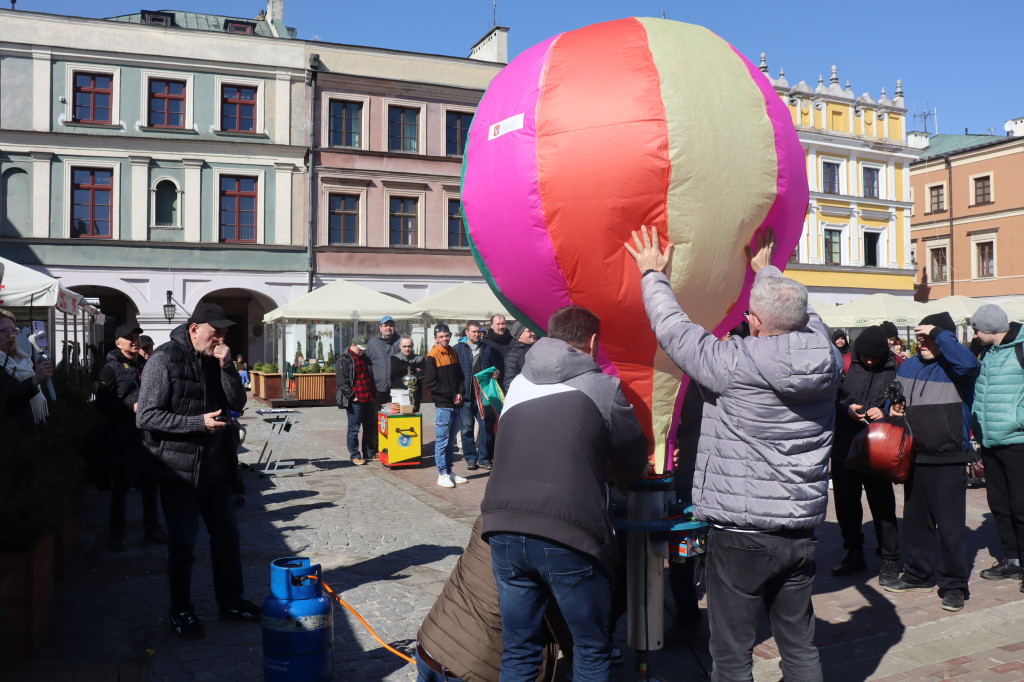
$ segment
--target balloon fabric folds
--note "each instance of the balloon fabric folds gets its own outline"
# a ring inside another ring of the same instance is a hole
[[[788,110],[764,74],[723,40],[703,27],[660,19],[626,18],[563,33],[525,51],[496,76],[481,101],[469,132],[462,181],[463,210],[474,256],[490,287],[519,321],[542,332],[552,312],[572,302],[592,309],[602,320],[601,361],[605,371],[619,376],[651,443],[657,470],[662,472],[685,385],[682,374],[658,346],[642,305],[639,271],[623,245],[640,225],[655,226],[662,241],[676,244],[671,276],[673,289],[689,317],[718,336],[737,324],[744,313],[753,277],[742,248],[771,226],[778,241],[773,263],[783,268],[799,239],[808,199],[805,158]]]

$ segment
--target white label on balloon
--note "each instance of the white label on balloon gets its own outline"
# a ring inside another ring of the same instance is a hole
[[[489,141],[508,133],[524,128],[524,114],[520,113],[490,126],[488,136]]]

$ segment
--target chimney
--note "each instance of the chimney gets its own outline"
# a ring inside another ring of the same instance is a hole
[[[267,0],[266,20],[270,21],[279,20],[283,22],[284,20],[284,0]]]
[[[1024,136],[1024,117],[1022,117],[1006,121],[1004,129],[1008,134],[1008,136],[1015,137],[1019,137]]]
[[[928,147],[930,143],[929,135],[927,132],[915,131],[909,131],[907,134],[907,143],[911,148],[918,149],[924,149]]]
[[[495,26],[471,48],[470,59],[508,64],[508,40],[507,35],[510,28],[501,26]]]

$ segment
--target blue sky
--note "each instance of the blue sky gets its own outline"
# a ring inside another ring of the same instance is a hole
[[[1001,0],[965,4],[942,0],[916,2],[899,0],[887,3],[721,0],[497,0],[497,24],[509,26],[510,57],[555,34],[593,23],[630,16],[661,16],[706,26],[734,45],[756,64],[765,51],[773,78],[783,67],[791,86],[803,79],[815,87],[819,75],[828,80],[831,65],[836,64],[842,85],[848,80],[857,96],[867,92],[877,100],[883,87],[891,98],[898,77],[902,79],[908,110],[923,112],[927,104],[936,109],[940,133],[1004,133],[1003,126],[1008,119],[1024,116],[1024,91],[1018,71],[1011,66],[1017,60],[1024,5]],[[469,48],[491,27],[493,0],[285,0],[286,23],[297,28],[300,38],[467,57]],[[253,18],[265,5],[265,0],[92,0],[17,0],[17,10],[100,17],[131,13],[144,9],[177,9]],[[921,121],[911,121],[909,129],[922,129]],[[929,121],[929,131],[935,132],[936,120]],[[8,8],[10,0],[0,0],[0,7]]]

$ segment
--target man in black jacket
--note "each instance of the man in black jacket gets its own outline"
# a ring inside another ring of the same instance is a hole
[[[526,353],[537,340],[537,335],[520,322],[516,322],[512,328],[513,341],[509,345],[504,357],[504,370],[501,376],[501,383],[503,391],[507,394],[513,380],[520,374],[525,363]]]
[[[519,379],[506,398],[496,437],[494,466],[481,508],[499,594],[503,631],[502,680],[535,680],[541,660],[543,614],[550,596],[557,600],[574,640],[574,678],[580,680],[608,680],[612,645],[610,637],[611,599],[617,544],[607,503],[610,470],[628,479],[643,476],[647,466],[647,443],[633,409],[621,391],[618,379],[603,373],[596,362],[600,325],[598,317],[581,306],[568,306],[555,312],[549,322],[549,338],[539,340],[531,350]]]
[[[399,354],[391,356],[391,390],[407,390],[403,380],[405,376],[412,374],[418,381],[410,392],[410,403],[412,404],[414,413],[418,413],[422,397],[424,366],[424,357],[415,354],[413,338],[407,335],[400,337],[399,348]]]
[[[835,432],[831,457],[831,469],[834,489],[833,494],[837,519],[844,541],[845,555],[841,562],[831,570],[834,576],[845,576],[867,570],[863,549],[861,490],[866,494],[882,559],[879,580],[881,586],[891,585],[898,579],[899,535],[894,489],[891,483],[881,478],[847,470],[845,465],[854,437],[871,422],[883,418],[887,390],[895,378],[898,366],[890,351],[885,334],[879,326],[871,326],[862,331],[854,343],[853,360],[838,393]]]
[[[364,465],[376,447],[377,439],[377,411],[375,407],[376,386],[373,369],[366,355],[367,343],[365,338],[357,337],[352,340],[348,351],[338,359],[336,373],[337,395],[337,405],[348,412],[347,444],[351,462],[356,465]],[[359,433],[361,427],[363,432],[362,450],[359,449]]]
[[[168,555],[172,627],[182,638],[201,638],[205,633],[191,602],[190,578],[199,516],[203,517],[210,539],[214,590],[221,618],[260,622],[260,608],[244,598],[238,529],[232,492],[234,448],[225,429],[230,422],[229,410],[242,411],[246,395],[224,339],[228,327],[235,325],[216,304],[200,303],[188,321],[171,331],[171,340],[157,348],[144,368],[138,401],[137,426],[144,431],[144,445],[157,462],[160,493],[169,536]]]
[[[126,498],[130,485],[138,478],[141,485],[145,534],[146,541],[162,544],[167,543],[167,536],[159,525],[157,485],[141,466],[144,454],[141,434],[136,425],[139,389],[145,360],[141,356],[141,328],[133,323],[126,323],[116,329],[114,343],[116,348],[107,354],[107,362],[100,371],[96,396],[96,408],[108,421],[107,437],[104,445],[111,450],[112,472],[110,510],[110,549],[119,552],[126,550],[125,524]]]

